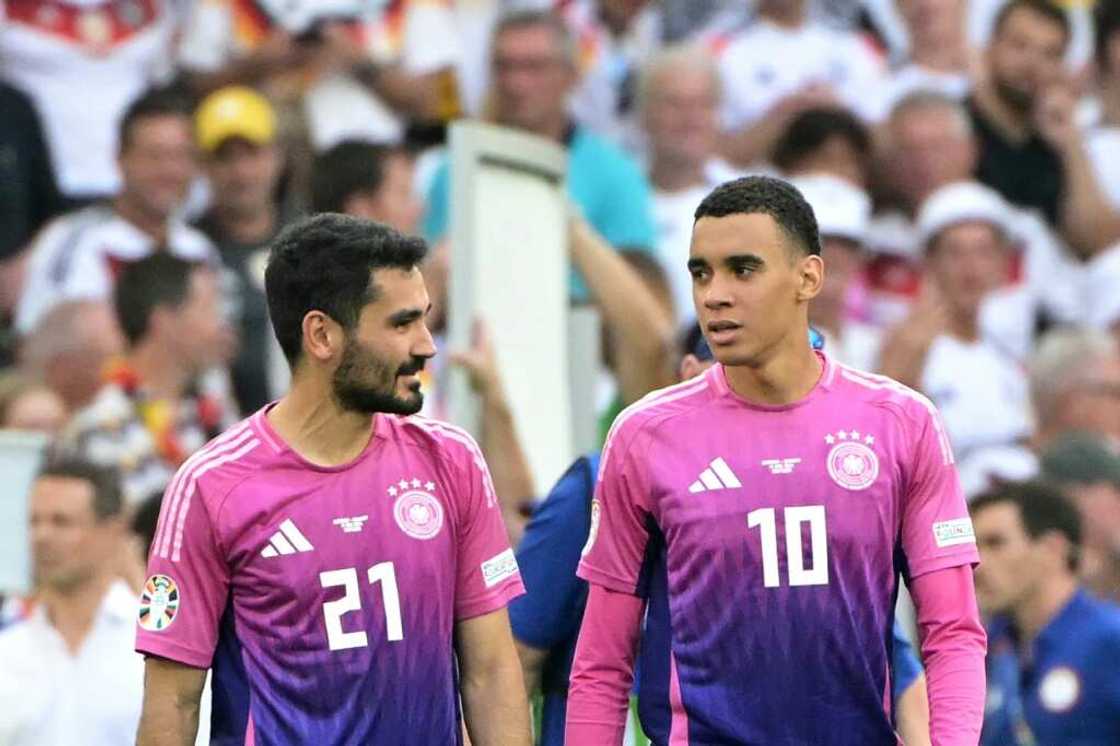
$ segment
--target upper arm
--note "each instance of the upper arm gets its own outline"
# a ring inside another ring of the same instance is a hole
[[[915,415],[909,440],[913,445],[907,472],[902,507],[902,546],[907,562],[909,579],[944,568],[978,564],[979,559],[971,522],[947,433],[936,410],[923,398],[924,404],[913,403]]]

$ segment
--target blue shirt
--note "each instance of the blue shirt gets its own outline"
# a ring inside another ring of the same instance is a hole
[[[567,182],[568,193],[590,225],[610,244],[617,249],[637,249],[652,251],[655,245],[655,234],[649,185],[636,163],[619,148],[582,127],[575,126],[567,142],[569,156]],[[436,172],[428,194],[428,205],[423,224],[424,235],[431,243],[442,239],[448,230],[449,221],[450,181],[449,167],[446,159]],[[579,301],[587,301],[587,288],[573,272],[571,283],[572,298]]]
[[[580,458],[568,469],[534,513],[516,553],[526,593],[509,604],[509,612],[514,637],[527,646],[548,651],[540,683],[544,697],[540,728],[540,746],[562,746],[568,684],[575,646],[587,598],[588,583],[576,576],[576,570],[590,527],[590,506],[599,464],[599,453]],[[921,665],[900,625],[895,621],[892,661],[892,693],[896,700],[922,673]]]
[[[1100,746],[1120,743],[1120,606],[1096,599],[1081,589],[1038,635],[1026,651],[1021,651],[1017,631],[1010,618],[996,617],[989,626],[988,695],[981,744],[985,746]]]

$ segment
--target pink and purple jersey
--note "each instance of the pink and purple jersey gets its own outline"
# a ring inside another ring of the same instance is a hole
[[[485,462],[475,442],[461,430],[426,418],[377,415],[370,444],[354,462],[336,467],[319,467],[301,458],[278,437],[262,410],[210,443],[182,466],[166,493],[149,561],[150,577],[142,596],[136,650],[202,668],[215,666],[215,720],[230,715],[219,711],[235,697],[221,691],[217,669],[241,669],[248,685],[246,741],[259,744],[460,743],[461,731],[452,635],[455,622],[498,610],[523,590]]]
[[[592,513],[592,527],[578,574],[590,582],[648,598],[639,662],[639,711],[644,730],[658,744],[809,744],[896,745],[889,709],[892,627],[898,580],[979,561],[971,526],[945,432],[930,401],[892,380],[846,368],[821,355],[823,376],[807,398],[788,406],[770,407],[749,403],[730,391],[722,365],[715,365],[702,376],[648,396],[618,416],[605,448]]]

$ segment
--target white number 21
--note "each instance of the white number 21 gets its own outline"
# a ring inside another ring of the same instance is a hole
[[[342,630],[341,617],[348,612],[362,609],[356,568],[320,572],[320,581],[323,588],[343,586],[346,592],[341,599],[324,603],[323,612],[327,633],[329,649],[334,651],[368,646],[368,637],[364,630],[348,632]],[[391,642],[403,640],[403,632],[399,597],[393,562],[383,562],[368,568],[367,575],[369,584],[381,582],[383,606],[385,610],[387,639]]]
[[[791,506],[784,509],[787,564],[790,586],[828,585],[827,533],[824,505]],[[760,527],[764,586],[769,588],[780,587],[775,508],[762,508],[750,512],[747,517],[749,528]],[[801,525],[807,521],[810,527],[812,568],[807,571],[804,566]]]

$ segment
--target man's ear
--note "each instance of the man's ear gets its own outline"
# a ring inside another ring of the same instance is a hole
[[[305,315],[302,322],[302,343],[305,354],[311,359],[320,362],[327,362],[341,350],[344,344],[344,332],[339,324],[322,311],[312,310]]]
[[[803,302],[808,301],[816,297],[823,287],[824,277],[824,259],[818,255],[809,255],[800,260],[798,267],[799,275],[799,282],[797,294],[797,299]]]

